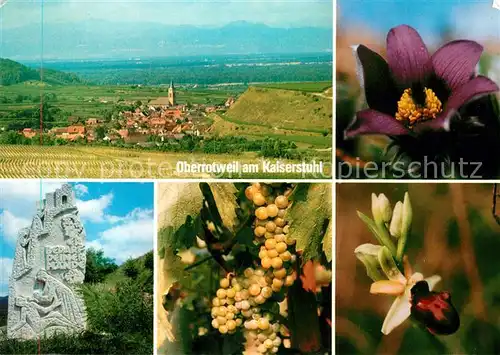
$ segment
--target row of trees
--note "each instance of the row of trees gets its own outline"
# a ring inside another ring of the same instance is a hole
[[[206,138],[198,136],[186,135],[180,139],[169,139],[163,142],[159,141],[159,137],[155,136],[149,136],[150,146],[140,148],[134,144],[126,144],[122,138],[112,143],[107,141],[101,141],[93,143],[88,143],[84,138],[80,138],[74,141],[69,141],[61,138],[57,138],[49,134],[43,134],[42,140],[38,134],[31,139],[27,138],[15,131],[8,131],[0,134],[0,144],[19,145],[39,145],[41,141],[44,146],[77,145],[90,144],[104,146],[115,146],[125,148],[137,149],[158,150],[164,152],[196,152],[208,154],[236,154],[246,152],[256,152],[263,157],[270,158],[300,159],[305,158],[305,153],[298,150],[296,144],[290,141],[284,141],[273,138],[266,138],[262,140],[249,140],[243,137],[237,137],[231,136]],[[102,125],[95,129],[96,139],[101,140],[106,135],[106,130]]]

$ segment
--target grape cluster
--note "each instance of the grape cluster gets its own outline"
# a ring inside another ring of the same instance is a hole
[[[220,280],[220,287],[212,301],[212,326],[217,329],[223,334],[235,332],[238,327],[243,326],[247,342],[246,346],[261,354],[270,354],[277,353],[281,343],[286,344],[290,341],[282,336],[286,335],[286,328],[273,320],[272,315],[263,312],[260,306],[272,297],[274,293],[280,292],[284,286],[289,286],[294,283],[296,275],[291,266],[295,260],[294,249],[295,241],[288,237],[289,228],[285,219],[285,213],[289,203],[288,198],[289,190],[281,194],[273,194],[272,186],[261,184],[253,184],[245,190],[246,197],[253,202],[256,207],[255,214],[256,218],[254,225],[255,243],[260,246],[259,259],[260,266],[256,268],[247,268],[242,275],[238,276],[231,274]]]
[[[258,315],[260,311],[259,306],[272,296],[273,292],[266,279],[264,270],[260,269],[255,270],[251,268],[247,268],[244,273],[243,277],[234,277],[231,273],[225,278],[220,280],[220,288],[216,291],[216,296],[212,301],[212,326],[217,329],[223,334],[228,333],[233,333],[237,326],[244,324],[242,319],[253,320],[260,317]]]
[[[261,354],[273,354],[278,352],[279,348],[283,341],[280,336],[280,330],[284,327],[277,322],[273,323],[267,317],[262,317],[257,320],[253,320],[245,322],[245,328],[246,330],[245,335],[247,343],[247,349],[250,348]]]
[[[296,277],[292,269],[287,267],[291,262],[295,261],[295,257],[290,250],[296,242],[288,236],[289,232],[289,227],[284,217],[289,204],[287,193],[274,197],[272,190],[268,185],[254,184],[245,189],[246,198],[251,199],[258,208],[255,211],[256,220],[254,231],[257,243],[261,244],[259,255],[261,265],[263,269],[268,270],[267,275],[271,280],[271,287],[273,292],[279,292],[283,286],[291,286],[294,282]]]

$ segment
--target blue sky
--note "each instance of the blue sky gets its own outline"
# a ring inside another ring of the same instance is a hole
[[[175,25],[219,26],[235,21],[257,22],[279,27],[302,27],[307,26],[332,28],[332,0],[203,0],[175,0],[171,1],[159,0],[137,0],[133,1],[121,0],[108,0],[104,1],[86,0],[43,0],[44,6],[44,18],[46,23],[55,22],[64,22],[68,23],[92,20],[104,20],[116,22],[151,22]],[[7,28],[40,23],[41,13],[41,0],[7,0],[0,13],[3,28]]]
[[[500,39],[500,11],[492,8],[493,0],[338,0],[338,9],[339,25],[346,29],[353,26],[361,26],[367,29],[380,33],[384,38],[389,29],[400,24],[407,24],[416,28],[428,42],[435,42],[439,33],[445,26],[449,26],[455,32],[454,36],[479,40],[489,38]]]
[[[154,188],[152,183],[115,183],[85,182],[83,183],[71,183],[75,192],[80,216],[86,230],[87,240],[87,247],[92,247],[104,250],[104,254],[115,259],[117,263],[121,263],[130,257],[137,257],[153,249],[154,227],[153,213]],[[40,200],[40,191],[43,196],[61,186],[61,182],[31,180],[27,181],[0,181],[0,297],[8,292],[8,278],[10,274],[15,250],[15,244],[18,230],[24,227],[29,227],[32,217],[36,210],[36,201]]]

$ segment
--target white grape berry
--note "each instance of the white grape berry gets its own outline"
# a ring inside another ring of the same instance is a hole
[[[288,199],[286,196],[282,195],[276,197],[275,202],[276,206],[281,209],[284,209],[288,207]]]

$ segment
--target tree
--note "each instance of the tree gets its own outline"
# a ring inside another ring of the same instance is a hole
[[[101,125],[95,128],[95,133],[97,140],[101,140],[105,137],[106,133],[106,131],[105,127]]]
[[[136,264],[135,260],[131,259],[128,259],[123,266],[123,271],[126,276],[130,278],[135,279],[139,274],[139,270],[137,265]]]
[[[146,254],[144,258],[144,267],[149,270],[153,271],[154,269],[154,259],[153,252],[151,251]]]
[[[104,256],[103,250],[97,250],[92,248],[88,248],[86,255],[86,267],[85,282],[90,283],[98,283],[104,280],[106,276],[115,271],[118,267],[114,259],[110,258]]]

